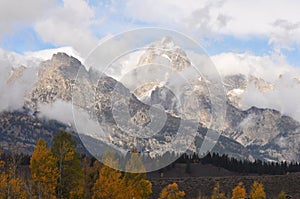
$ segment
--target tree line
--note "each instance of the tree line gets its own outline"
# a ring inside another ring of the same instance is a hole
[[[292,162],[288,163],[284,161],[280,162],[281,163],[275,162],[268,162],[260,160],[251,161],[247,160],[239,160],[224,154],[222,155],[215,153],[209,153],[205,156],[201,158],[195,153],[193,154],[184,154],[177,159],[176,163],[186,163],[189,168],[188,164],[193,163],[211,164],[215,166],[224,168],[230,171],[245,174],[257,174],[264,175],[262,174],[273,175],[282,175],[293,172],[300,172],[300,163],[296,162]]]

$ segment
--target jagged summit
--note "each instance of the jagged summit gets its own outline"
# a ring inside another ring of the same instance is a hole
[[[171,37],[163,37],[162,39],[154,42],[147,46],[146,49],[145,53],[140,57],[138,64],[141,65],[153,63],[164,64],[170,64],[171,68],[177,70],[177,71],[181,71],[185,69],[191,65],[190,61],[187,56],[184,50],[177,46]]]
[[[80,61],[74,57],[73,56],[69,56],[69,55],[63,52],[59,52],[55,54],[54,53],[50,61],[54,64],[52,65],[63,66],[61,65],[68,66],[77,67],[82,65]]]

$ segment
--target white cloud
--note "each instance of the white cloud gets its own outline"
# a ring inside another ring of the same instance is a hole
[[[80,110],[75,105],[73,108],[72,102],[67,102],[59,99],[54,102],[55,103],[49,104],[44,104],[40,103],[39,106],[39,112],[38,117],[42,118],[53,119],[59,121],[63,123],[71,126],[75,129],[76,127],[77,132],[81,133],[97,138],[103,138],[104,134],[98,123],[99,122],[92,119],[91,119],[90,115],[86,112],[81,109]]]
[[[224,53],[210,57],[214,63],[216,67],[222,76],[238,74],[245,74],[247,77],[252,76],[260,78],[273,84],[273,89],[263,92],[256,87],[253,82],[249,84],[241,96],[242,98],[241,103],[242,109],[247,109],[253,106],[261,108],[268,108],[277,110],[284,114],[288,115],[299,121],[300,121],[300,92],[299,94],[300,86],[300,68],[295,68],[288,64],[284,57],[278,54],[275,54],[271,56],[257,56],[247,53],[242,54],[228,53]]]
[[[36,79],[35,72],[34,68],[28,68],[28,70],[23,70],[23,73],[21,68],[16,68],[13,70],[17,70],[23,75],[18,78],[19,79],[14,79],[11,75],[13,68],[11,64],[11,63],[4,59],[0,59],[0,111],[7,110],[16,110],[21,108],[24,104],[24,98],[26,94],[33,86]]]
[[[55,0],[38,0],[40,1],[32,0],[21,1],[17,0],[0,0],[0,6],[1,10],[0,15],[0,22],[1,26],[0,31],[0,39],[5,34],[11,33],[15,30],[19,28],[21,26],[30,23],[32,23],[44,16],[45,13],[50,10],[54,7]]]
[[[270,43],[275,44],[276,47],[286,47],[295,42],[300,46],[300,29],[299,25],[300,20],[299,13],[300,1],[294,0],[283,1],[279,0],[253,1],[227,0],[213,1],[201,0],[203,1],[194,0],[190,0],[183,2],[179,0],[171,1],[157,1],[147,0],[145,1],[131,0],[127,3],[125,10],[125,15],[135,20],[153,24],[157,24],[162,26],[166,25],[171,28],[180,28],[187,32],[186,30],[207,36],[222,34],[231,35],[241,38],[245,38],[252,35],[261,36],[265,36],[269,39]]]
[[[243,108],[246,109],[250,108],[251,106],[255,106],[261,108],[267,108],[274,109],[279,111],[283,114],[290,116],[300,122],[300,101],[299,103],[300,95],[299,91],[300,89],[300,84],[295,82],[293,78],[292,79],[289,73],[285,78],[278,79],[274,85],[273,89],[269,91],[264,93],[256,89],[254,85],[249,85],[242,97]]]
[[[66,124],[70,124],[70,125],[74,123],[72,109],[72,105],[70,102],[66,102],[61,100],[56,100],[54,103],[50,104],[39,104],[39,108],[40,114],[39,112],[39,117],[45,117],[49,119],[53,119],[57,120]]]
[[[257,56],[249,53],[243,53],[239,54],[233,53],[223,53],[216,55],[212,56],[211,58],[219,72],[222,76],[236,74],[240,73],[247,76],[251,75],[257,77],[262,78],[267,81],[272,82],[278,79],[279,75],[283,74],[292,70],[294,70],[294,68],[288,64],[284,56],[277,54],[261,56]]]
[[[52,11],[46,18],[41,20],[36,23],[35,28],[37,32],[42,38],[43,40],[59,46],[72,46],[75,50],[79,52],[81,56],[86,56],[88,53],[98,42],[97,38],[93,34],[90,28],[93,23],[96,23],[95,14],[94,10],[90,7],[86,1],[80,0],[64,0],[62,6]]]

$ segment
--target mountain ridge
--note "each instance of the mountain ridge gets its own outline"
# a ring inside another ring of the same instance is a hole
[[[234,154],[240,158],[256,158],[279,161],[284,160],[294,161],[293,160],[299,161],[299,156],[297,144],[299,141],[299,123],[291,118],[283,115],[278,111],[270,109],[262,109],[254,107],[242,111],[228,102],[227,109],[228,114],[225,124],[227,127],[223,132],[218,144],[216,145],[215,150],[222,152],[226,152]],[[78,70],[82,70],[85,75],[89,77],[94,74],[91,69],[85,72],[84,66],[76,58],[71,57],[64,53],[58,53],[53,56],[51,60],[46,61],[42,63],[38,70],[39,79],[28,96],[25,105],[27,108],[32,109],[38,113],[38,109],[39,103],[46,103],[50,104],[59,99],[65,100],[71,103],[73,89],[76,82],[76,78]],[[103,88],[97,91],[103,95],[97,95],[96,103],[88,111],[101,110],[95,114],[97,116],[113,121],[110,114],[111,108],[107,100],[109,95],[106,95],[108,91],[105,85],[112,86],[118,82],[112,78],[104,80],[110,77],[105,77],[101,81],[90,83],[86,79],[86,88]],[[133,121],[145,126],[149,121],[145,112],[148,106],[143,104],[134,94],[130,94],[130,100],[133,102],[131,116]],[[248,136],[256,137],[265,132],[267,128],[276,134],[270,134],[266,139],[262,139],[253,144]],[[206,133],[199,132],[196,136],[196,141],[190,147],[191,151],[197,150]],[[289,147],[281,143],[284,139],[288,140],[294,140],[292,143],[293,145]],[[202,95],[207,105],[207,112],[209,112],[209,99]],[[160,93],[159,89],[151,91],[151,96]],[[253,126],[247,127],[243,126],[244,123],[254,122]],[[168,118],[174,118],[173,114],[168,114]],[[273,121],[273,123],[265,127],[264,125]],[[255,122],[264,124],[259,127]],[[162,101],[168,105],[169,98],[167,101]],[[92,78],[96,80],[99,74]],[[141,121],[141,117],[144,117],[145,121]],[[122,132],[117,130],[116,134]],[[252,129],[258,127],[256,131]],[[164,108],[170,109],[168,106]],[[4,136],[3,132],[0,133]],[[293,155],[288,154],[293,153]]]

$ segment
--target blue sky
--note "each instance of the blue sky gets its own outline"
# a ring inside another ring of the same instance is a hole
[[[272,55],[276,52],[284,56],[289,64],[295,66],[300,66],[300,54],[299,50],[300,42],[300,18],[295,7],[300,6],[298,1],[265,1],[261,3],[242,2],[235,0],[201,1],[189,0],[183,5],[181,1],[141,1],[131,0],[127,1],[61,0],[40,0],[38,5],[34,5],[38,2],[34,0],[29,1],[23,11],[16,10],[9,12],[10,8],[15,8],[18,1],[14,0],[10,2],[0,2],[1,8],[9,11],[0,15],[0,46],[3,50],[16,52],[21,54],[30,51],[34,51],[65,46],[71,46],[77,49],[89,49],[102,38],[108,35],[112,35],[138,27],[161,27],[180,31],[196,39],[205,49],[210,56],[222,53],[248,53],[258,56]],[[84,41],[84,46],[80,45],[80,41]],[[31,13],[39,9],[35,15]]]

